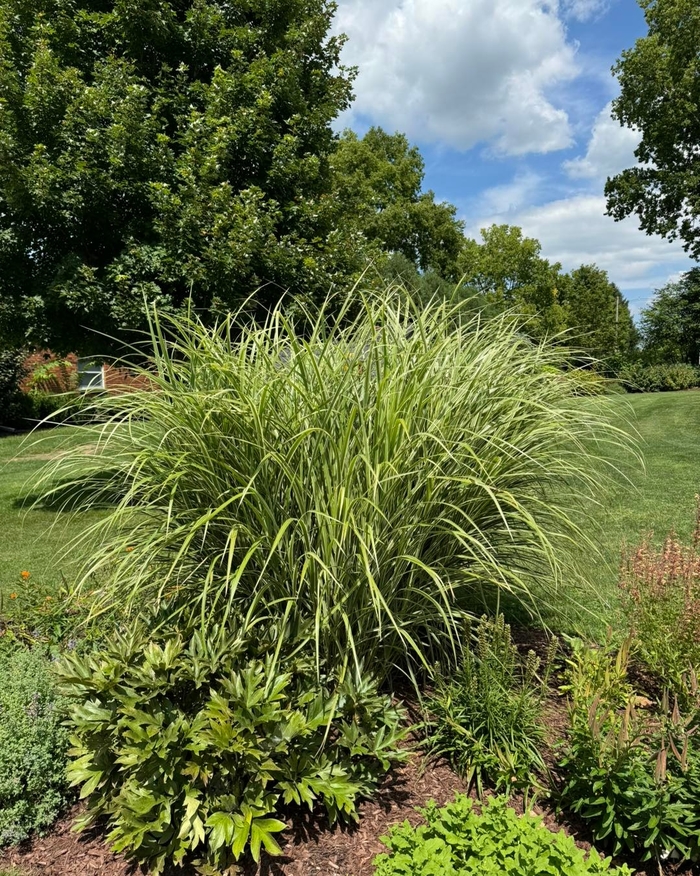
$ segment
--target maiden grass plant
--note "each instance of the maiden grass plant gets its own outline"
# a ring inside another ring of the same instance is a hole
[[[526,340],[511,315],[484,321],[449,303],[413,304],[401,290],[389,289],[383,298],[357,298],[334,316],[329,305],[300,328],[278,308],[261,327],[236,314],[209,328],[193,316],[152,316],[152,358],[144,369],[152,390],[96,399],[93,412],[103,423],[92,427],[96,452],[64,458],[47,476],[62,478],[53,497],[70,494],[79,511],[108,495],[119,495],[111,513],[83,534],[91,550],[77,589],[95,589],[99,604],[198,620],[203,628],[232,621],[243,628],[280,620],[306,630],[317,659],[358,669],[363,664],[381,677],[396,667],[409,671],[458,660],[464,613],[481,612],[485,600],[506,592],[534,612],[557,602],[568,546],[583,539],[572,518],[591,502],[605,478],[607,449],[627,439],[608,422],[602,401],[575,397],[580,389],[575,375],[562,372],[566,350]]]

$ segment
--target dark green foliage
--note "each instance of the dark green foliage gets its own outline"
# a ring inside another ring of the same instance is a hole
[[[27,411],[28,406],[24,397],[20,390],[20,383],[25,374],[24,362],[25,354],[22,350],[2,350],[0,354],[0,426],[14,427],[20,424]]]
[[[568,324],[572,341],[591,356],[604,360],[618,361],[627,359],[635,350],[638,338],[628,303],[615,284],[609,280],[607,272],[593,265],[583,265],[561,281],[560,286],[561,298],[566,308]]]
[[[510,630],[501,614],[494,622],[482,617],[473,642],[468,628],[464,659],[459,669],[446,676],[437,675],[435,691],[427,701],[429,744],[432,753],[445,756],[466,779],[469,785],[475,784],[480,797],[486,784],[506,791],[528,789],[536,780],[533,772],[545,768],[539,749],[543,739],[540,712],[557,643],[552,639],[550,654],[543,668],[532,650],[522,662],[512,642]],[[542,668],[542,678],[537,677]]]
[[[570,729],[565,754],[561,761],[565,781],[561,794],[562,805],[578,815],[590,826],[595,840],[617,854],[625,850],[644,860],[658,859],[671,852],[678,853],[683,860],[697,860],[700,847],[700,751],[693,731],[698,721],[697,706],[684,719],[675,703],[671,710],[666,697],[658,714],[648,714],[637,707],[649,703],[629,692],[620,709],[621,687],[616,683],[610,687],[591,685],[590,667],[597,663],[579,659],[571,664],[570,681],[572,693]],[[612,670],[615,658],[608,653],[607,658],[613,680],[619,674]]]
[[[32,832],[45,830],[52,824],[71,798],[66,773],[68,734],[62,725],[65,715],[65,702],[57,695],[48,663],[39,651],[17,648],[13,650],[5,648],[0,656],[0,846],[18,843],[26,839]]]
[[[338,228],[338,203],[331,195],[329,159],[336,142],[330,123],[350,103],[351,75],[338,64],[342,38],[328,36],[335,5],[327,0],[279,0],[240,2],[173,0],[95,4],[86,0],[4,0],[0,4],[0,321],[0,330],[61,351],[105,348],[106,338],[85,331],[85,326],[119,336],[144,324],[143,295],[164,310],[178,308],[191,291],[196,306],[216,311],[230,307],[262,287],[255,301],[260,308],[278,300],[286,289],[306,297],[325,296],[333,282],[356,269],[353,241]]]
[[[643,230],[672,239],[679,238],[695,259],[700,255],[700,201],[697,196],[700,185],[700,35],[700,6],[696,0],[637,0],[644,11],[649,31],[634,47],[624,52],[614,69],[620,83],[621,94],[613,103],[613,114],[623,125],[641,131],[642,139],[635,153],[639,164],[609,179],[606,186],[609,213],[619,220],[636,212]]]
[[[629,392],[660,392],[685,390],[700,385],[700,369],[687,364],[653,365],[645,365],[638,363],[623,367],[618,374],[618,378]]]
[[[382,253],[402,254],[416,268],[453,281],[459,279],[457,260],[464,244],[463,223],[456,218],[456,207],[446,203],[436,203],[433,191],[421,192],[424,175],[424,162],[418,148],[410,145],[405,135],[398,133],[391,135],[379,128],[371,128],[362,139],[351,131],[344,132],[332,159],[334,193],[345,212],[344,220]]]
[[[600,858],[595,849],[588,854],[576,847],[574,840],[562,831],[554,833],[544,828],[541,818],[528,814],[519,816],[508,806],[505,798],[489,798],[477,814],[471,799],[458,794],[455,801],[440,809],[431,803],[423,812],[427,824],[414,828],[407,822],[393,828],[389,836],[381,838],[391,851],[389,855],[380,855],[375,861],[375,876],[503,876],[509,874],[520,876],[578,876],[607,873],[611,876],[631,876],[632,871],[626,866],[610,869],[610,860]]]
[[[700,269],[694,268],[689,271],[677,282],[669,284],[657,291],[651,303],[641,313],[641,330],[643,342],[643,354],[646,362],[655,363],[684,362],[695,366],[700,364]]]
[[[220,634],[208,639],[198,633],[186,642],[179,635],[165,640],[139,631],[86,658],[65,656],[60,670],[64,691],[73,698],[70,778],[88,800],[87,824],[106,815],[110,830],[108,838],[113,847],[161,872],[166,863],[193,859],[205,867],[225,869],[248,849],[257,861],[263,846],[271,855],[279,852],[274,836],[286,827],[278,817],[282,805],[324,806],[330,820],[355,818],[358,799],[369,794],[394,762],[403,758],[399,750],[401,712],[368,681],[338,684],[331,678],[316,679],[314,661],[298,658],[275,660],[283,643],[259,637],[254,655],[250,644],[237,637]]]

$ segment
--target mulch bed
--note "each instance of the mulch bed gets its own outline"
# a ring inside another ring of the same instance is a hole
[[[408,820],[413,826],[421,822],[421,816],[416,810],[433,800],[440,806],[453,799],[455,793],[467,791],[463,782],[444,762],[427,762],[417,753],[387,778],[373,799],[360,805],[360,823],[350,827],[329,827],[322,817],[297,810],[286,818],[289,828],[279,839],[284,854],[275,860],[264,856],[259,866],[251,862],[243,866],[241,876],[312,876],[319,873],[328,876],[373,876],[373,859],[385,849],[380,839],[392,825]],[[77,807],[56,824],[50,835],[0,853],[0,870],[16,866],[23,876],[138,876],[142,870],[129,864],[124,858],[109,851],[99,830],[76,835],[70,828],[81,808]],[[553,692],[545,707],[545,725],[548,731],[543,755],[548,766],[552,771],[557,758],[551,744],[563,736],[567,723],[565,700]],[[558,817],[547,808],[536,808],[551,829],[564,829],[582,849],[591,849],[590,837],[583,823]],[[638,876],[678,876],[700,872],[695,865],[667,864],[661,873],[653,861],[637,871]],[[532,648],[538,653],[546,651],[546,633],[515,637],[520,649]],[[177,868],[171,876],[195,876],[190,872]],[[522,813],[523,801],[516,798],[512,803]]]
[[[329,829],[323,820],[298,812],[288,819],[289,829],[282,839],[283,856],[275,859],[264,857],[259,867],[251,863],[242,868],[242,876],[312,876],[319,873],[328,876],[372,876],[374,856],[386,850],[379,839],[392,825],[407,820],[415,826],[422,820],[416,809],[431,800],[443,806],[457,793],[466,791],[463,781],[444,763],[425,763],[421,757],[416,756],[395,771],[385,782],[374,799],[360,805],[360,823],[355,827]],[[16,866],[23,876],[140,876],[142,871],[108,850],[100,833],[95,831],[77,835],[70,827],[81,808],[76,806],[45,838],[36,838],[24,845],[7,850],[0,856],[0,870]],[[581,848],[590,849],[590,844],[584,825],[564,821],[545,809],[540,811],[550,829],[566,829]],[[698,872],[691,867],[671,865],[664,868],[662,876],[676,876]],[[639,876],[660,876],[656,863],[638,871]],[[515,799],[515,809],[522,812],[522,801]],[[177,870],[179,876],[194,876],[189,872]]]

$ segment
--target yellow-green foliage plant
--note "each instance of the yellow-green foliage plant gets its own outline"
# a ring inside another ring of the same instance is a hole
[[[566,350],[529,341],[509,314],[487,322],[450,303],[413,304],[403,291],[390,288],[382,298],[357,296],[338,313],[329,306],[297,323],[278,308],[260,326],[239,313],[208,327],[191,315],[168,317],[152,313],[153,349],[145,371],[151,390],[96,399],[94,413],[104,423],[86,428],[96,444],[94,453],[62,458],[46,476],[64,479],[53,499],[67,494],[78,511],[118,494],[112,513],[84,532],[92,551],[77,589],[97,589],[97,602],[137,612],[146,606],[168,616],[250,626],[275,618],[307,626],[317,659],[369,665],[380,677],[396,666],[409,670],[458,659],[463,614],[482,610],[483,598],[506,592],[535,612],[558,598],[568,543],[584,541],[575,523],[605,481],[607,448],[626,442],[625,434],[609,423],[603,400],[576,398],[577,378],[561,379]]]

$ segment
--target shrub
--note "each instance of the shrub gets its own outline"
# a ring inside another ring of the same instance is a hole
[[[42,831],[51,825],[70,799],[66,770],[68,735],[62,724],[65,714],[65,704],[56,692],[48,663],[38,651],[18,649],[12,651],[4,650],[0,664],[0,846],[22,842],[34,831]]]
[[[647,670],[658,676],[677,693],[681,693],[683,686],[683,676],[691,670],[700,670],[700,518],[700,497],[696,514],[696,524],[691,544],[685,547],[672,533],[660,549],[654,547],[650,537],[645,538],[636,549],[625,557],[622,565],[620,583],[623,608],[626,614],[634,646],[635,656]]]
[[[557,644],[554,639],[540,680],[537,676],[541,663],[532,650],[522,662],[511,640],[510,629],[500,614],[494,623],[483,616],[476,632],[475,642],[471,644],[468,630],[464,659],[458,670],[447,677],[437,673],[435,692],[427,701],[429,747],[433,754],[446,756],[470,785],[475,784],[480,797],[485,783],[507,791],[526,788],[535,782],[533,771],[545,768],[539,749],[543,735],[540,719],[541,708]]]
[[[475,811],[472,801],[463,795],[457,795],[455,801],[440,809],[431,803],[423,812],[427,824],[414,828],[407,823],[393,828],[389,836],[381,838],[391,851],[389,855],[379,855],[375,861],[375,876],[495,876],[508,873],[530,876],[547,873],[556,876],[581,876],[604,873],[619,876],[632,876],[632,871],[626,866],[610,869],[610,860],[601,859],[593,849],[587,856],[563,831],[553,833],[545,828],[540,818],[527,814],[519,816],[508,806],[505,798],[491,798],[484,802],[480,814]]]
[[[35,389],[27,393],[25,403],[27,410],[25,417],[30,420],[39,421],[45,421],[52,424],[65,423],[71,421],[76,413],[81,408],[82,394],[77,392],[55,394]]]
[[[252,624],[273,616],[313,625],[317,658],[367,664],[383,676],[396,664],[409,669],[457,659],[463,613],[479,611],[484,593],[509,591],[536,611],[555,599],[570,538],[583,539],[572,519],[605,478],[591,450],[619,442],[623,433],[608,424],[601,401],[574,399],[575,381],[555,378],[544,368],[564,362],[566,351],[529,343],[508,316],[482,323],[443,303],[414,308],[389,290],[385,300],[358,301],[335,321],[325,310],[299,330],[277,309],[262,328],[232,317],[213,329],[180,317],[164,327],[154,315],[154,354],[147,373],[154,390],[95,400],[112,411],[109,422],[93,430],[97,453],[62,460],[53,471],[80,484],[109,470],[122,499],[112,514],[84,533],[85,540],[98,545],[78,586],[93,589],[93,572],[106,571],[101,600],[133,608],[164,606],[174,615],[198,616],[214,624],[229,612]]]
[[[274,659],[283,643],[260,639],[257,657],[241,638],[221,635],[210,639],[198,632],[186,643],[179,635],[163,641],[138,631],[127,638],[116,637],[108,648],[87,658],[66,655],[60,668],[64,692],[76,701],[71,711],[73,730],[69,777],[89,803],[83,826],[106,816],[110,844],[160,873],[168,861],[179,865],[188,856],[209,872],[225,870],[247,850],[259,861],[261,846],[274,855],[280,851],[274,836],[286,826],[277,816],[282,805],[323,805],[330,820],[356,818],[356,801],[373,790],[379,778],[403,755],[399,750],[401,712],[368,681],[337,684],[330,676],[316,680],[313,662],[302,658]]]
[[[691,365],[679,363],[681,364],[657,365],[650,365],[646,366],[641,364],[629,365],[619,371],[618,378],[629,392],[652,392],[684,390],[700,385],[700,370]]]
[[[571,723],[565,754],[560,763],[565,779],[561,795],[562,804],[583,819],[591,828],[595,839],[616,854],[626,850],[647,860],[675,853],[685,860],[696,860],[700,848],[700,752],[694,734],[699,716],[696,708],[683,718],[676,702],[671,710],[666,696],[658,714],[642,711],[637,706],[652,704],[630,692],[623,709],[619,708],[619,686],[615,685],[592,696],[574,697],[571,704]],[[587,686],[572,678],[571,690],[582,691]],[[615,676],[613,657],[609,655],[611,677]]]
[[[17,426],[25,415],[25,405],[24,397],[20,390],[20,383],[25,374],[24,363],[25,355],[23,351],[17,350],[5,350],[0,352],[0,426],[13,427]]]

